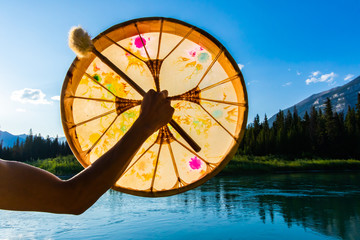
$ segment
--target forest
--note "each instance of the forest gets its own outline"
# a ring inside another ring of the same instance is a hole
[[[260,123],[259,116],[256,116],[253,123],[249,124],[245,132],[243,140],[240,145],[237,153],[241,155],[253,155],[257,156],[274,155],[285,156],[288,158],[325,158],[360,159],[360,94],[359,92],[356,107],[354,108],[348,107],[346,115],[342,112],[338,113],[334,111],[329,98],[326,101],[324,110],[312,108],[309,114],[307,111],[302,118],[298,115],[296,107],[292,114],[289,110],[286,114],[280,110],[276,116],[276,119],[270,128],[266,114],[263,122]]]
[[[31,128],[29,134],[26,138],[24,142],[20,142],[19,137],[13,147],[3,147],[2,142],[0,142],[0,159],[13,160],[23,162],[27,162],[37,160],[39,159],[54,158],[58,156],[66,156],[72,154],[71,150],[66,142],[59,142],[58,137],[52,139],[48,135],[45,139],[39,134],[33,135]]]

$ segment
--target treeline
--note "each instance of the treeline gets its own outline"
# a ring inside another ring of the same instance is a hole
[[[245,155],[265,156],[266,155],[279,155],[291,158],[347,158],[360,159],[360,92],[357,103],[355,108],[348,107],[347,114],[334,112],[330,99],[327,99],[324,111],[320,109],[312,108],[309,114],[307,111],[301,119],[295,107],[292,114],[289,110],[286,114],[280,110],[272,126],[269,125],[266,115],[263,122],[260,122],[259,114],[256,116],[253,123],[249,125],[245,131],[244,138],[238,149],[238,154]],[[70,149],[66,142],[59,142],[58,138],[51,139],[49,136],[44,138],[39,134],[34,136],[30,129],[30,133],[22,143],[18,138],[13,147],[3,147],[0,141],[0,158],[4,159],[20,161],[31,161],[40,159],[53,158],[60,156],[66,156],[72,154]]]
[[[263,122],[260,122],[258,114],[255,118],[253,123],[247,127],[243,140],[238,150],[239,154],[263,156],[268,154],[286,156],[290,158],[311,158],[315,157],[328,158],[351,158],[360,159],[360,94],[355,108],[348,107],[347,114],[334,112],[331,103],[330,99],[327,99],[324,111],[318,110],[313,106],[309,114],[307,111],[301,119],[295,107],[293,113],[289,111],[285,114],[282,110],[276,115],[276,119],[270,128],[266,114]]]
[[[66,156],[72,153],[67,143],[65,142],[59,142],[58,137],[52,139],[48,136],[44,139],[40,134],[34,135],[33,134],[31,129],[29,134],[23,142],[20,142],[19,137],[15,144],[11,147],[3,147],[0,141],[0,158],[10,160],[14,160],[23,162],[27,161],[31,161],[40,159],[53,158],[59,156]]]

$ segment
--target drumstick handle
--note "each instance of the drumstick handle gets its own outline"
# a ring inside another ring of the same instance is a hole
[[[95,47],[93,47],[92,52],[103,62],[122,78],[132,87],[141,95],[144,96],[146,93],[141,87],[130,78],[114,64],[106,57],[99,52]],[[182,129],[180,125],[179,125],[172,119],[169,123],[193,149],[196,152],[200,152],[201,148],[186,132]]]
[[[201,148],[186,132],[179,126],[175,120],[171,119],[170,123],[169,123],[181,136],[192,148],[195,152],[199,152],[201,149]]]

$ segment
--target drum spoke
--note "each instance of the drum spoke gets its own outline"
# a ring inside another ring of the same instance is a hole
[[[188,147],[184,144],[182,143],[177,139],[174,140],[182,146],[182,147],[186,149],[190,152],[196,156],[200,159],[207,164],[212,164],[208,162],[201,157],[194,151]]]
[[[211,69],[215,63],[222,53],[223,51],[223,47],[222,49],[221,47],[219,52],[208,67],[198,83],[195,88],[197,88],[200,84],[207,74]]]
[[[246,103],[242,103],[236,102],[226,101],[211,99],[203,98],[199,98],[199,100],[212,102],[221,103],[225,104],[238,106],[247,107],[247,104]]]
[[[161,24],[160,28],[159,39],[157,53],[156,60],[159,60],[159,55],[160,51],[161,43],[163,28],[163,21],[165,20],[161,19]]]
[[[156,91],[160,92],[160,84],[159,79],[160,69],[162,64],[162,60],[159,60],[160,49],[161,45],[162,36],[163,26],[163,19],[161,19],[161,23],[159,37],[157,52],[156,59],[154,60],[150,60],[147,62],[147,66],[149,67],[151,72],[153,76],[154,82],[156,87]]]
[[[94,54],[105,64],[110,68],[117,74],[122,78],[133,88],[141,95],[144,96],[146,92],[135,82],[127,75],[121,70],[113,63],[106,57],[101,53],[94,48],[93,51]]]
[[[108,115],[112,113],[116,112],[116,109],[113,109],[113,110],[106,112],[102,114],[98,115],[86,120],[73,125],[73,126],[69,128],[71,129],[75,127],[77,127],[84,124],[97,119]]]
[[[160,65],[158,67],[158,61],[155,61],[151,60],[150,56],[145,45],[145,43],[142,37],[138,28],[137,24],[135,22],[135,26],[142,44],[143,49],[144,49],[147,56],[148,60],[146,63],[146,64],[148,67],[153,76],[155,82],[156,88],[156,89],[159,93],[160,89],[158,79],[158,72]],[[155,65],[156,63],[156,67]]]
[[[200,101],[206,101],[220,103],[231,105],[242,106],[247,107],[247,103],[243,103],[227,101],[213,99],[203,98],[200,97],[201,90],[197,87],[196,87],[184,93],[183,94],[174,96],[168,97],[168,99],[173,100],[182,100],[192,102],[199,104],[200,104]]]
[[[211,114],[200,104],[199,103],[200,107],[213,119],[220,127],[222,127],[236,142],[237,140],[234,135],[230,133],[230,131],[225,128],[215,117]]]
[[[114,44],[119,47],[123,50],[139,60],[145,63],[145,61],[137,56],[133,53],[116,42],[106,35],[103,36]]]
[[[193,30],[193,29],[192,27],[189,31],[177,45],[163,58],[163,62],[172,52],[174,52],[177,47],[190,35]]]
[[[107,88],[99,82],[93,77],[89,74],[85,72],[84,75],[85,75],[92,80],[92,81],[100,86],[115,97],[118,97],[113,93]]]
[[[150,191],[153,192],[153,188],[155,179],[158,166],[160,156],[161,148],[163,144],[163,137],[162,139],[161,134],[159,134],[160,138],[160,141],[159,148],[156,161],[155,166],[154,172],[153,175],[151,184]]]
[[[137,31],[143,47],[145,51],[148,58],[148,60],[152,60],[151,59],[148,52],[142,37],[138,28],[137,24],[135,22],[135,26]]]
[[[80,97],[82,96],[69,96],[69,98],[81,99],[86,100],[96,101],[105,102],[115,103],[115,100],[111,100],[98,98]]]
[[[179,188],[183,181],[181,178],[180,178],[178,169],[175,159],[172,149],[170,141],[168,141],[168,146],[172,161],[176,176],[177,177],[178,187]]]
[[[87,152],[88,155],[92,150],[98,143],[110,128],[114,123],[117,119],[119,115],[117,115],[107,128],[98,139],[91,147]]]
[[[156,141],[148,147],[133,163],[133,164],[129,167],[121,174],[120,178],[128,172],[141,158],[155,145]]]
[[[223,80],[208,86],[202,89],[199,90],[203,91],[201,92],[206,91],[213,88],[221,85],[225,83],[230,82],[237,79],[240,76],[237,74],[233,76],[225,79]]]

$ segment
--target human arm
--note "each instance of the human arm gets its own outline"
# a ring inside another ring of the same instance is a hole
[[[31,211],[42,211],[56,213],[61,213],[80,214],[90,207],[104,193],[115,183],[127,166],[136,152],[143,143],[151,134],[170,121],[174,110],[170,105],[170,101],[166,100],[167,92],[157,93],[151,89],[145,96],[141,108],[141,113],[139,117],[128,131],[118,143],[90,166],[69,180],[62,180],[48,172],[22,163],[0,160],[0,209]]]

